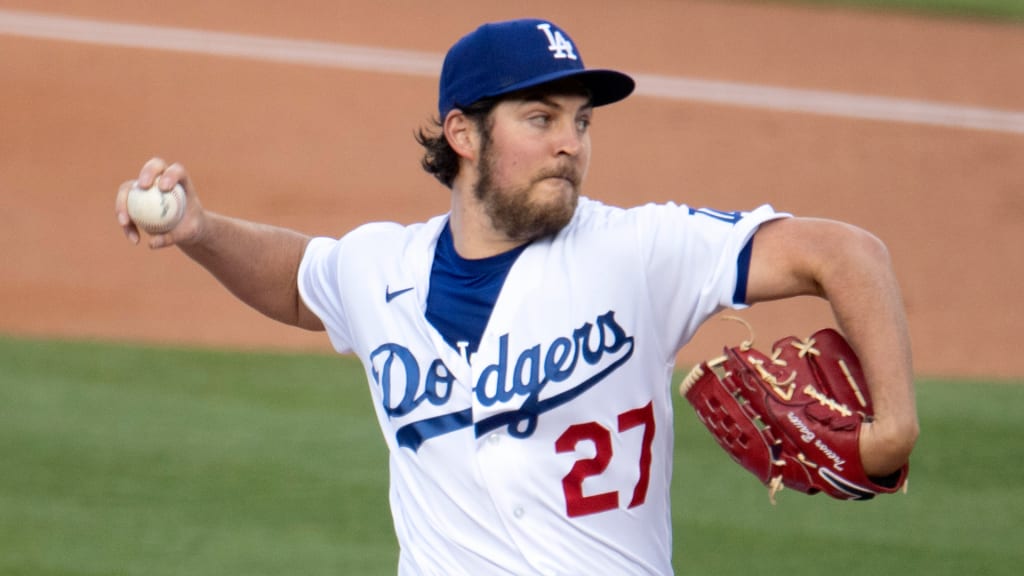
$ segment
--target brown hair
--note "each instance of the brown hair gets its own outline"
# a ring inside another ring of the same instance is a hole
[[[425,128],[418,129],[415,135],[416,140],[425,150],[421,161],[421,165],[425,171],[431,174],[443,184],[450,189],[459,171],[460,156],[452,149],[444,134],[442,121],[436,117],[431,120],[436,131]],[[474,122],[485,138],[489,135],[490,126],[489,121],[489,115],[498,102],[498,98],[486,98],[466,107],[460,108],[464,115]]]

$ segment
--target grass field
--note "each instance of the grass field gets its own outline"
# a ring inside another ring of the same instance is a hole
[[[354,358],[222,352],[0,339],[0,574],[26,576],[87,575],[359,575],[394,574],[397,554],[386,498],[386,459],[361,370]],[[1024,562],[1019,530],[1024,526],[1024,436],[1016,410],[1024,404],[1024,386],[1004,383],[928,381],[918,383],[923,433],[914,458],[909,495],[884,497],[869,503],[848,503],[784,492],[777,507],[770,506],[765,491],[721,453],[685,404],[678,405],[674,502],[676,566],[680,574],[717,575],[855,573],[915,575],[1017,575]]]
[[[809,4],[831,4],[884,10],[890,12],[903,11],[961,18],[980,18],[992,20],[1024,21],[1024,1],[1020,0],[775,0],[790,3],[797,2]]]

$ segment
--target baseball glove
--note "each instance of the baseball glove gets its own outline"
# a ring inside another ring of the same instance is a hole
[[[774,505],[776,493],[785,486],[810,495],[822,492],[842,500],[868,500],[880,493],[892,493],[904,486],[908,471],[907,465],[887,478],[869,478],[863,468],[858,447],[861,425],[873,418],[873,405],[858,358],[843,336],[833,329],[824,329],[803,340],[791,336],[777,341],[768,355],[752,347],[752,340],[735,347],[726,347],[724,356],[699,364],[682,382],[680,392],[694,407],[699,418],[729,455],[768,487],[770,500]]]

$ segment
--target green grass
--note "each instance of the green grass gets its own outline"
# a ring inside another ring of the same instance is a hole
[[[386,499],[386,456],[358,364],[334,358],[243,354],[116,347],[104,345],[0,340],[0,575],[183,574],[252,575],[263,574],[393,574],[397,555]]]
[[[377,428],[362,371],[355,359],[330,356],[239,353],[0,339],[0,575],[280,575],[395,574],[397,550],[387,506],[385,447]],[[1024,561],[1018,529],[1024,525],[1023,443],[1016,411],[1024,404],[1024,385],[922,381],[918,391],[923,433],[913,461],[909,495],[886,496],[869,503],[846,503],[784,491],[773,508],[764,489],[722,453],[683,402],[678,405],[674,494],[675,556],[678,573],[715,575],[857,573],[914,575],[1017,574]]]
[[[1024,21],[1024,1],[1020,0],[776,0],[809,4],[840,5],[882,10],[889,12],[907,12],[963,18],[1015,21]]]

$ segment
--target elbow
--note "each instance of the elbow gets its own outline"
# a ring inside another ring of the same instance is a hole
[[[865,471],[870,477],[883,477],[891,475],[908,464],[911,455],[916,445],[920,432],[918,421],[914,418],[899,423],[889,422],[887,426],[880,426],[877,421],[869,425],[870,433],[870,441],[866,444],[862,442],[862,459]]]
[[[832,223],[831,232],[816,248],[814,263],[811,267],[813,282],[816,289],[812,294],[832,301],[846,294],[858,295],[862,297],[895,293],[898,289],[892,259],[887,245],[878,237],[864,229],[846,223]]]
[[[863,266],[871,266],[887,268],[891,268],[892,264],[891,256],[887,245],[877,236],[866,230],[850,224],[839,223],[845,229],[835,249],[839,256],[829,260],[834,263],[859,264]]]

